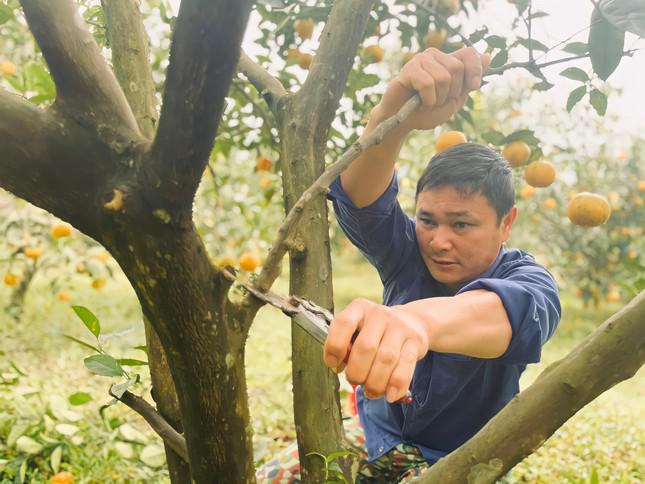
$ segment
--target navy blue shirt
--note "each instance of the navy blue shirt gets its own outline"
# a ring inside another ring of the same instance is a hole
[[[410,389],[413,396],[413,404],[389,404],[385,398],[370,400],[364,397],[361,386],[357,390],[357,402],[360,419],[364,428],[369,461],[376,459],[401,442],[419,447],[430,465],[468,440],[519,392],[519,377],[528,363],[539,362],[542,346],[552,335],[559,321],[561,311],[557,286],[552,276],[528,254],[522,251],[502,249],[493,264],[482,274],[460,287],[457,293],[478,289],[494,291],[503,303],[512,327],[512,337],[507,351],[496,359],[486,359],[431,351],[417,363]],[[397,201],[398,186],[395,176],[386,191],[370,206],[358,209],[344,192],[339,178],[333,183],[329,194],[340,226],[348,237],[377,269],[384,286],[383,304],[391,306],[431,297],[455,295],[447,287],[434,279],[428,270],[418,250],[414,221],[404,213]]]

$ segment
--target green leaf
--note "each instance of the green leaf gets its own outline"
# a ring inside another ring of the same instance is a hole
[[[91,395],[85,392],[77,392],[69,396],[68,399],[71,405],[82,405],[89,402],[93,399]]]
[[[490,35],[484,39],[485,41],[491,48],[506,49],[507,44],[505,38],[497,35]]]
[[[64,335],[64,337],[73,341],[94,351],[100,354],[101,350],[97,347],[92,345],[72,336],[68,335]]]
[[[505,136],[500,132],[491,129],[487,131],[482,134],[482,138],[487,142],[493,145],[498,146],[504,144],[505,140]]]
[[[331,462],[341,457],[344,457],[352,455],[358,455],[354,452],[350,451],[337,451],[339,452],[334,452],[330,454],[326,457],[327,462]]]
[[[125,366],[145,366],[149,364],[147,363],[149,362],[140,360],[127,358],[122,358],[124,359],[117,359],[117,361],[120,365]]]
[[[504,50],[502,50],[496,54],[493,58],[490,63],[490,68],[496,68],[501,67],[507,62],[508,58],[508,51]]]
[[[566,107],[569,113],[577,103],[583,98],[587,91],[587,86],[583,85],[571,91],[568,97]]]
[[[599,484],[599,477],[596,468],[594,467],[592,471],[592,474],[590,478],[589,484]]]
[[[592,13],[590,34],[589,35],[589,48],[592,66],[596,74],[604,81],[615,71],[621,60],[624,46],[625,32],[613,26],[596,8]]]
[[[550,50],[546,45],[535,39],[522,38],[518,38],[516,43],[518,43],[528,49],[529,49],[547,52]]]
[[[573,80],[577,80],[582,82],[586,82],[590,79],[586,72],[581,69],[577,67],[569,67],[559,73],[562,76]]]
[[[9,6],[2,4],[0,4],[0,25],[1,25],[14,18],[13,9],[12,10]]]
[[[535,11],[537,12],[532,12],[530,16],[529,15],[529,19],[535,19],[545,17],[550,15],[546,12],[540,11]]]
[[[586,54],[589,50],[588,44],[583,42],[572,42],[565,45],[562,49],[565,52],[577,55],[582,55]]]
[[[133,349],[136,349],[142,351],[148,355],[148,350],[146,345],[141,345],[133,347]]]
[[[546,91],[555,86],[551,83],[547,81],[543,81],[533,85],[533,89],[537,91]]]
[[[85,325],[96,338],[98,338],[100,334],[100,324],[98,318],[87,308],[83,306],[72,306],[72,308]]]
[[[116,375],[116,377],[125,375],[123,368],[119,365],[118,361],[109,355],[102,354],[98,355],[93,355],[84,359],[85,366],[92,372],[98,375],[111,377]]]
[[[508,144],[514,141],[522,141],[526,143],[532,147],[537,145],[541,142],[534,134],[532,130],[525,129],[516,131],[507,136],[504,143]]]
[[[607,108],[607,96],[603,93],[597,89],[593,89],[590,93],[590,102],[596,111],[600,116],[604,116],[606,112]]]
[[[121,399],[126,390],[130,387],[134,385],[139,382],[139,378],[138,374],[135,378],[127,380],[127,381],[119,384],[115,384],[111,386],[110,390],[110,394],[115,397]]]

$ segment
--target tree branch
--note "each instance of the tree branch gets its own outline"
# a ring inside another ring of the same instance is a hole
[[[600,326],[571,352],[568,356],[545,369],[531,386],[518,395],[473,437],[459,448],[440,460],[413,482],[423,483],[474,482],[481,484],[493,483],[519,462],[537,449],[559,428],[582,408],[598,396],[618,383],[632,377],[645,362],[645,333],[642,328],[645,317],[645,292],[641,292],[636,298]]]
[[[293,104],[302,113],[315,113],[317,125],[309,128],[313,131],[322,130],[317,132],[326,137],[332,122],[354,61],[358,45],[363,38],[364,33],[374,0],[336,0],[334,3],[320,38],[320,45],[313,61],[305,83],[296,95],[297,99]]]
[[[421,103],[419,96],[415,95],[407,101],[397,114],[381,122],[371,134],[361,143],[357,141],[335,162],[327,168],[323,174],[303,193],[287,215],[279,229],[275,240],[255,284],[260,291],[266,292],[277,278],[279,276],[281,260],[289,247],[288,237],[293,231],[299,221],[308,202],[327,192],[330,184],[367,148],[381,142],[386,133],[397,126],[409,116]]]
[[[252,0],[184,0],[181,4],[174,32],[158,130],[154,142],[150,159],[145,168],[147,180],[169,203],[183,207],[190,206],[210,154],[228,90],[239,56],[241,43],[253,2]]]
[[[54,2],[43,0],[21,0],[27,22],[39,45],[47,62],[57,89],[56,106],[83,124],[93,126],[104,141],[110,141],[116,137],[128,140],[137,140],[140,136],[136,121],[124,95],[101,53],[92,35],[87,29],[75,3],[71,0],[58,0]]]
[[[186,442],[183,436],[176,431],[156,410],[156,409],[142,398],[126,390],[120,398],[110,391],[110,395],[126,405],[145,419],[151,427],[164,441],[174,452],[187,462],[189,462]]]
[[[243,74],[256,89],[265,100],[272,112],[275,114],[278,102],[284,97],[289,95],[280,81],[274,77],[265,69],[260,65],[256,63],[246,55],[244,51],[241,51],[238,67],[239,71]]]
[[[70,222],[90,236],[96,236],[96,226],[100,216],[91,209],[98,206],[97,200],[102,194],[100,188],[114,168],[110,161],[112,155],[105,146],[97,142],[93,133],[73,122],[60,116],[53,110],[42,110],[18,95],[11,94],[0,88],[0,144],[2,151],[0,158],[0,186],[18,196]]]
[[[105,15],[107,30],[107,37],[112,53],[112,62],[116,76],[138,123],[139,128],[146,138],[152,139],[158,115],[156,107],[155,90],[150,62],[149,40],[143,23],[137,0],[101,0]]]

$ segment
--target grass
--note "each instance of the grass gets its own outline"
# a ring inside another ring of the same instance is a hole
[[[67,304],[56,300],[44,283],[37,281],[27,298],[24,316],[19,324],[3,317],[0,323],[0,482],[14,482],[24,465],[25,479],[30,482],[46,482],[53,473],[51,454],[59,446],[62,461],[58,468],[72,472],[77,483],[122,482],[168,482],[167,471],[155,456],[161,442],[139,417],[120,404],[110,407],[100,417],[99,408],[110,400],[106,392],[112,379],[94,376],[84,369],[82,361],[90,352],[64,338],[65,333],[91,342],[91,335],[76,318]],[[643,411],[645,407],[645,372],[642,368],[635,377],[616,386],[579,412],[550,438],[541,449],[514,468],[505,479],[509,483],[591,483],[595,472],[597,482],[620,483],[638,483],[645,477],[645,460],[642,450],[645,434]],[[258,313],[247,347],[247,373],[250,403],[254,429],[255,459],[261,463],[296,438],[291,414],[290,321],[277,310],[266,307]],[[129,333],[110,341],[110,353],[120,357],[142,358],[142,353],[131,348],[144,342],[140,311],[133,292],[124,279],[117,279],[100,291],[92,290],[82,279],[72,290],[74,303],[88,306],[100,317],[103,333],[133,328]],[[564,356],[580,341],[619,307],[615,305],[595,310],[582,308],[576,300],[564,297],[564,319],[551,341],[544,347],[542,362],[529,366],[520,383],[525,388],[549,364]],[[341,253],[334,268],[335,305],[340,308],[357,296],[380,300],[381,284],[373,270],[353,252]],[[23,434],[45,445],[38,454],[16,451],[15,437],[24,426]],[[94,400],[81,406],[69,405],[68,396],[79,391],[88,392]],[[140,394],[149,395],[149,378],[144,374]],[[287,292],[287,281],[279,280],[275,289],[283,294]],[[0,305],[8,299],[8,291],[4,287],[0,291]]]

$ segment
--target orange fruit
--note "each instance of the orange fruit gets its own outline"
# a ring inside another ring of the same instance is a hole
[[[92,280],[91,285],[94,289],[99,289],[103,288],[106,284],[107,282],[105,278],[96,278]]]
[[[16,75],[17,69],[17,68],[16,64],[10,61],[6,60],[1,63],[0,64],[0,74],[7,77]]]
[[[640,191],[645,191],[645,180],[640,180],[637,182],[637,186]]]
[[[51,230],[51,233],[54,238],[61,238],[69,236],[72,232],[72,226],[66,223],[61,223],[53,226]]]
[[[514,141],[505,145],[502,151],[502,156],[508,161],[510,165],[514,167],[518,167],[524,165],[528,160],[531,154],[531,149],[525,142],[521,141]]]
[[[313,60],[313,56],[311,54],[305,53],[300,53],[299,57],[298,58],[298,65],[303,69],[308,70]]]
[[[524,178],[529,185],[536,187],[545,187],[551,185],[555,179],[556,175],[555,167],[550,162],[542,161],[536,161],[529,164],[526,168],[524,174]]]
[[[273,163],[271,160],[265,157],[258,157],[256,161],[256,170],[261,171],[268,171],[272,169]]]
[[[621,297],[619,292],[615,289],[613,289],[608,292],[606,298],[608,302],[616,302],[620,301]]]
[[[260,186],[264,187],[268,187],[271,183],[271,179],[268,177],[262,177],[259,181]]]
[[[14,287],[18,285],[20,281],[20,277],[15,274],[11,273],[7,273],[4,277],[4,282],[7,286]]]
[[[61,301],[65,302],[71,300],[71,296],[68,292],[64,291],[62,291],[57,294],[57,298]]]
[[[252,253],[248,252],[241,255],[239,261],[239,265],[241,269],[251,272],[258,268],[261,264],[259,257]]]
[[[365,47],[363,50],[363,56],[367,63],[378,63],[383,59],[384,55],[384,49],[375,44]]]
[[[107,250],[102,250],[93,256],[94,259],[99,261],[101,262],[105,262],[109,260],[110,256],[109,252],[105,251]]]
[[[51,477],[50,482],[50,484],[73,484],[74,481],[73,476],[70,472],[65,471],[61,471]]]
[[[467,143],[467,139],[464,133],[459,131],[445,131],[439,135],[435,143],[435,149],[437,154],[453,146],[460,144]]]
[[[309,39],[312,37],[315,24],[313,19],[309,18],[305,19],[299,19],[294,22],[294,29],[298,34],[301,39]]]
[[[448,34],[444,28],[439,30],[433,30],[428,33],[425,39],[425,43],[426,47],[431,48],[441,49],[444,45],[447,39]]]
[[[627,227],[622,227],[620,231],[620,234],[625,237],[626,237],[630,236],[631,232],[629,228]]]
[[[567,210],[567,214],[571,222],[577,225],[588,227],[597,226],[606,222],[609,218],[611,211],[609,204],[606,198],[600,195],[587,192],[580,192],[569,201]]]
[[[287,51],[287,59],[296,61],[298,60],[301,53],[299,49],[297,48],[289,48]]]
[[[553,198],[550,197],[544,200],[544,206],[549,209],[554,209],[557,205],[557,201]]]
[[[458,13],[461,7],[461,3],[460,0],[439,0],[439,7],[443,10],[452,13],[450,14],[454,14]]]
[[[630,249],[627,253],[627,255],[628,259],[633,260],[637,259],[638,255],[637,251],[634,249]]]
[[[524,186],[520,192],[520,196],[525,199],[527,199],[535,195],[535,189],[533,186],[527,185],[528,186]]]
[[[25,247],[23,250],[25,256],[35,261],[41,257],[43,253],[43,249],[42,248],[34,247]]]

